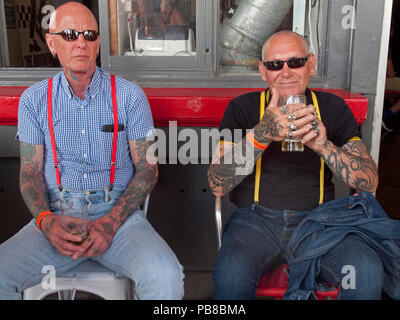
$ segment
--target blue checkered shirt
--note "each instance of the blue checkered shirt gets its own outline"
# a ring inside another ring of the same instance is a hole
[[[74,95],[63,72],[56,74],[53,79],[53,121],[58,160],[60,165],[61,182],[64,188],[71,191],[78,191],[108,188],[110,181],[110,174],[113,132],[103,132],[103,125],[113,125],[113,110],[111,94],[110,74],[102,69],[96,68],[91,82],[85,93],[85,101]],[[131,180],[134,174],[134,167],[128,141],[145,138],[153,133],[153,119],[146,95],[138,85],[116,76],[118,115],[118,123],[124,125],[124,129],[118,133],[115,186],[124,189]],[[57,188],[47,114],[47,89],[48,81],[44,80],[28,88],[21,96],[18,113],[18,135],[20,140],[27,143],[45,146],[44,175],[48,189]]]

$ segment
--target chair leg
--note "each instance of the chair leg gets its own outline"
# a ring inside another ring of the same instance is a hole
[[[72,290],[62,290],[58,291],[58,294],[59,300],[74,300],[76,291],[75,289],[70,289]]]

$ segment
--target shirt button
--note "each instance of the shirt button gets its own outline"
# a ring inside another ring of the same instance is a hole
[[[87,177],[87,174],[85,173],[84,172],[83,176],[86,180]]]
[[[87,157],[87,154],[83,154],[83,156],[86,160]]]
[[[85,134],[85,129],[82,129],[81,132],[83,134]]]
[[[81,105],[80,108],[83,109],[84,107],[84,105]]]

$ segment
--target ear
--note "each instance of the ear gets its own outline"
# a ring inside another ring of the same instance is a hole
[[[315,53],[311,53],[311,55],[310,55],[308,63],[309,67],[309,75],[312,76],[314,75],[316,70],[317,60],[314,54]]]
[[[54,41],[51,35],[47,33],[46,36],[46,42],[49,49],[52,55],[55,56],[56,54],[55,46],[54,45]]]
[[[266,69],[262,62],[263,61],[259,61],[258,65],[259,71],[261,75],[263,81],[265,82],[267,81],[266,74]]]

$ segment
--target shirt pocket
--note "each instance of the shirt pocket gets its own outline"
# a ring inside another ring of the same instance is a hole
[[[117,145],[116,162],[117,167],[122,166],[130,156],[130,150],[127,136],[127,132],[125,128],[121,131],[118,131],[117,141]],[[113,136],[114,136],[113,132],[100,132],[100,140],[99,149],[101,149],[103,154],[106,159],[111,159],[113,143]],[[108,166],[112,165],[109,161]],[[96,154],[98,152],[95,150]]]

